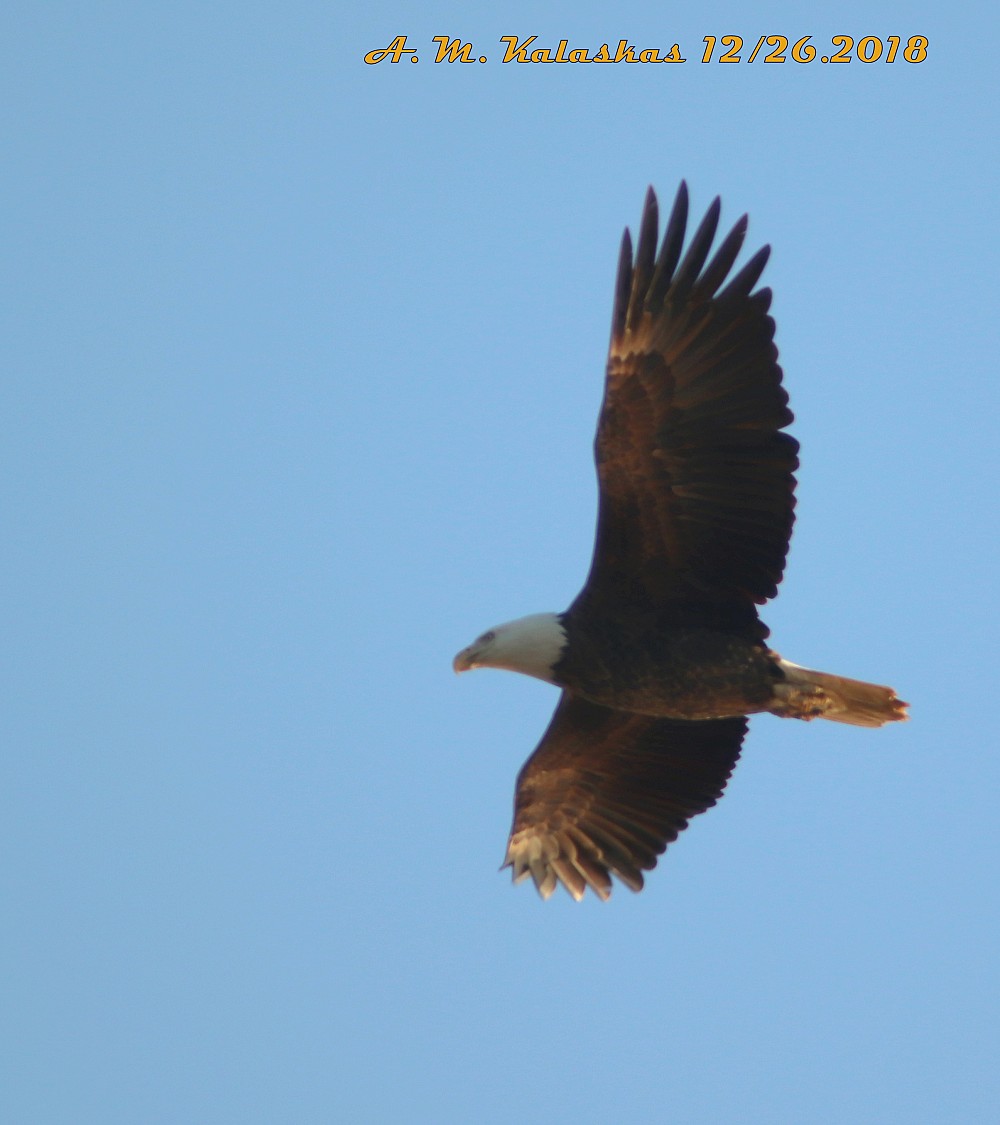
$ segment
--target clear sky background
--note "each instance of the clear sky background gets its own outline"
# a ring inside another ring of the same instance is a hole
[[[8,4],[3,19],[2,543],[4,688],[0,764],[0,1119],[14,1123],[396,1122],[991,1123],[1000,1099],[997,681],[998,21],[994,4],[844,3],[823,17],[791,4],[504,5],[367,3],[345,18],[330,3]],[[798,521],[780,599],[766,610],[776,648],[792,660],[897,686],[914,721],[877,732],[756,717],[728,795],[671,849],[638,897],[619,886],[610,903],[539,897],[500,873],[515,774],[548,722],[556,690],[503,672],[453,677],[451,656],[490,624],[569,603],[587,573],[596,507],[591,443],[601,392],[617,246],[651,182],[668,201],[685,177],[696,217],[720,193],[725,225],[750,212],[748,252],[768,241],[777,337],[802,447]],[[702,65],[703,36],[730,34],[805,36],[829,54],[831,35],[928,37],[926,62]],[[501,66],[500,35],[536,36],[540,45],[682,47],[686,65]],[[470,40],[486,64],[432,65],[437,34]],[[421,62],[365,66],[362,56],[406,33]]]

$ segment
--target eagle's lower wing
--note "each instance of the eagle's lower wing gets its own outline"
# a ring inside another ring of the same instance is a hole
[[[619,266],[605,394],[595,446],[600,494],[598,529],[589,583],[657,607],[693,601],[748,609],[774,595],[782,574],[793,518],[793,495],[798,443],[780,430],[793,420],[781,382],[768,288],[751,293],[766,263],[770,248],[761,249],[720,292],[744,240],[746,216],[739,221],[707,265],[720,211],[717,198],[681,258],[687,215],[687,191],[682,183],[658,254],[656,196],[648,192],[634,263],[629,232],[625,233]]]
[[[612,872],[635,892],[643,888],[643,870],[651,870],[666,847],[687,825],[689,818],[716,804],[736,763],[747,724],[746,718],[694,721],[660,719],[611,710],[564,691],[547,731],[519,774],[516,787],[514,820],[505,862],[517,882],[530,874],[542,896],[548,898],[560,881],[577,901],[589,885],[602,900],[610,896]]]

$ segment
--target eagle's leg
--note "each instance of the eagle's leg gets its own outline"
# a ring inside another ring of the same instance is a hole
[[[839,709],[835,701],[818,685],[786,682],[780,682],[774,686],[774,701],[769,709],[771,713],[781,717],[795,718],[807,721],[824,716]]]

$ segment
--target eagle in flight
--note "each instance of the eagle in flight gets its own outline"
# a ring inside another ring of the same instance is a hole
[[[721,211],[717,197],[684,252],[689,196],[682,182],[659,249],[657,196],[648,191],[635,254],[627,229],[620,249],[604,395],[595,442],[599,506],[592,567],[581,592],[565,613],[532,615],[489,629],[454,658],[456,672],[489,666],[520,672],[556,685],[563,690],[549,727],[517,777],[513,825],[505,858],[516,882],[530,875],[546,899],[560,882],[579,901],[588,886],[603,900],[610,895],[613,874],[634,891],[690,818],[716,804],[735,766],[750,714],[762,712],[806,720],[821,718],[871,728],[908,717],[893,689],[808,669],[785,660],[770,647],[756,607],[776,595],[792,528],[798,442],[784,431],[792,420],[778,362],[768,288],[754,290],[770,253],[764,246],[727,282],[747,230],[744,215],[709,259]]]

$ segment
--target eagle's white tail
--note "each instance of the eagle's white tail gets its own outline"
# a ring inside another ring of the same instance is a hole
[[[806,719],[819,718],[865,727],[879,727],[889,722],[908,719],[907,704],[899,699],[892,688],[855,680],[802,667],[780,658],[778,663],[786,678],[776,689],[776,706],[772,709],[775,714]]]

